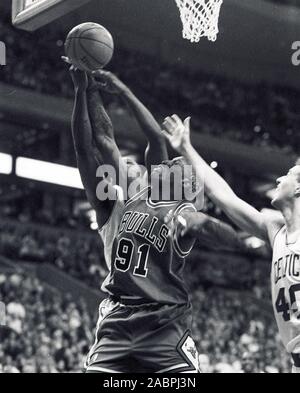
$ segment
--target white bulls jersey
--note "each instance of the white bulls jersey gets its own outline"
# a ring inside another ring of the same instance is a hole
[[[288,352],[290,353],[299,351],[300,343],[300,235],[297,242],[292,244],[288,244],[286,227],[283,227],[276,236],[274,244],[271,279],[272,287],[272,296],[274,311],[281,338]]]

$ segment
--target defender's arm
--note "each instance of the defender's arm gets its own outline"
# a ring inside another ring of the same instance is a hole
[[[175,149],[179,151],[194,168],[197,174],[198,178],[204,181],[207,195],[218,205],[233,222],[243,230],[265,241],[269,241],[268,222],[263,214],[247,203],[238,197],[224,179],[207,164],[199,155],[190,143],[190,118],[186,119],[184,124],[176,114],[171,117],[167,118],[164,123],[165,135]]]
[[[205,214],[198,212],[194,213],[188,212],[183,212],[177,219],[181,236],[185,238],[185,236],[194,238],[200,241],[214,246],[214,248],[220,248],[228,250],[241,251],[245,251],[247,248],[245,244],[236,231],[229,225],[217,219],[212,218]]]

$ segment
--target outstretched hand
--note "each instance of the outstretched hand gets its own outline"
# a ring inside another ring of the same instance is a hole
[[[93,77],[95,78],[98,83],[99,89],[110,94],[119,95],[123,93],[127,88],[127,87],[116,75],[111,72],[102,70],[97,70],[92,73]]]
[[[162,132],[169,142],[172,147],[177,151],[181,153],[185,146],[190,144],[190,122],[191,118],[189,117],[184,120],[184,122],[180,119],[178,115],[175,114],[170,117],[165,118],[163,123],[163,127]]]

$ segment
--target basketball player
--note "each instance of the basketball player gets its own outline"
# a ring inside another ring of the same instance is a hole
[[[166,216],[172,211],[175,218],[180,211],[196,212],[195,206],[189,202],[172,198],[165,200],[160,196],[156,201],[153,197],[153,188],[147,187],[125,203],[121,218],[118,222],[119,213],[113,213],[104,229],[106,242],[111,266],[110,273],[102,288],[110,297],[100,306],[100,315],[96,336],[96,341],[90,352],[87,362],[87,372],[196,372],[198,368],[196,350],[191,334],[191,308],[183,275],[184,262],[194,243],[194,237],[209,233],[228,245],[232,243],[235,247],[238,242],[237,235],[230,227],[209,218],[201,213],[197,213],[199,220],[196,227],[193,220],[189,220],[190,226],[180,233],[172,234],[169,227],[165,222]],[[152,172],[152,177],[159,179],[160,185],[170,181],[168,175],[171,167],[181,175],[184,161],[180,158],[170,161],[165,161]],[[89,110],[93,132],[101,135],[101,122],[98,115]],[[111,90],[110,84],[119,85],[115,78],[108,81],[106,87]],[[182,179],[179,184],[173,185],[182,188],[184,183],[191,183],[187,179]],[[111,74],[101,72],[100,77],[111,77]]]
[[[71,65],[70,72],[74,84],[75,96],[74,109],[72,119],[72,132],[78,167],[88,200],[95,211],[100,235],[104,243],[104,253],[108,269],[110,269],[110,255],[112,243],[120,219],[120,215],[124,204],[123,200],[127,190],[123,190],[119,185],[129,185],[132,180],[128,178],[128,165],[136,166],[134,162],[129,163],[123,158],[115,141],[113,125],[103,105],[103,101],[99,91],[103,90],[112,94],[116,94],[122,97],[132,109],[141,128],[148,140],[148,145],[144,155],[148,166],[154,165],[168,158],[168,154],[165,139],[158,124],[148,110],[125,85],[112,73],[100,71],[95,75],[101,82],[97,83],[94,78]],[[97,167],[104,164],[108,164],[114,167],[117,175],[116,183],[112,186],[111,182],[107,180],[107,192],[109,196],[106,200],[100,201],[96,194],[97,185],[105,179],[96,177]],[[62,57],[63,61],[70,65],[68,57]]]
[[[173,198],[169,200],[153,200],[151,187],[147,187],[125,203],[118,199],[113,205],[110,200],[105,203],[94,200],[95,184],[91,185],[95,175],[95,160],[87,169],[87,163],[92,161],[91,146],[93,138],[102,158],[111,162],[120,156],[113,138],[112,125],[104,109],[95,84],[91,81],[90,86],[84,74],[73,69],[72,71],[76,94],[75,108],[73,118],[73,133],[81,175],[90,200],[96,210],[101,234],[104,242],[106,260],[110,269],[110,273],[102,288],[110,296],[101,304],[95,344],[92,348],[87,360],[87,372],[196,372],[198,368],[197,353],[190,331],[191,327],[191,308],[183,276],[184,261],[194,243],[192,233],[194,227],[186,228],[184,234],[171,231],[165,220],[170,210],[174,212],[174,218],[179,212],[186,211],[197,212],[193,203]],[[195,232],[199,235],[202,228],[219,238],[235,244],[238,242],[236,234],[230,227],[212,220],[198,212],[202,219]],[[154,170],[153,175],[162,184],[169,181],[169,167],[175,167],[181,177],[183,161],[180,157],[172,161],[166,161]],[[190,182],[182,178],[177,186],[181,188]],[[80,136],[82,143],[78,147]],[[106,138],[111,142],[106,145]]]
[[[162,197],[155,199],[156,192],[151,185],[126,202],[113,244],[111,256],[111,271],[103,289],[109,294],[108,309],[103,309],[96,335],[96,342],[90,353],[87,366],[87,372],[146,372],[153,373],[182,372],[198,372],[198,354],[191,334],[192,310],[186,284],[183,276],[186,256],[188,256],[194,244],[196,236],[200,236],[202,230],[224,242],[228,248],[231,243],[234,248],[239,241],[236,233],[232,228],[197,212],[193,202],[176,199],[177,192],[171,192],[178,187],[186,188],[191,180],[184,178],[175,184],[170,179],[170,169],[181,174],[185,162],[181,157],[164,163],[152,171],[151,180],[159,178],[159,185],[170,183],[171,196],[167,200]],[[174,217],[183,212],[189,212],[198,217],[197,223],[189,220],[190,225],[183,235],[178,225],[167,225],[165,219],[171,209]]]
[[[190,117],[183,122],[176,114],[165,119],[163,127],[165,135],[173,147],[184,156],[189,163],[193,165],[195,171],[204,176],[207,195],[222,209],[231,220],[243,230],[269,243],[273,249],[273,256],[271,280],[274,313],[282,340],[287,350],[291,354],[294,364],[293,371],[300,373],[300,166],[297,165],[290,169],[288,173],[277,180],[276,194],[272,202],[273,206],[281,212],[282,216],[267,215],[260,212],[238,197],[229,186],[199,155],[193,147],[190,140]]]

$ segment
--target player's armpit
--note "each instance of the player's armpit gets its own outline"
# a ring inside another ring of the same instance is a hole
[[[98,207],[96,210],[96,215],[98,227],[98,231],[99,230],[109,221],[114,210],[118,199],[119,199],[119,196],[117,191],[116,188],[111,185],[111,184],[104,180],[101,181],[106,182],[106,187],[105,191],[107,195],[107,199],[103,201],[99,202]],[[99,197],[97,194],[97,198]]]
[[[274,242],[276,237],[279,232],[283,227],[285,224],[284,218],[281,212],[271,209],[262,209],[261,214],[263,215],[266,225],[268,232],[269,242],[272,248],[273,248]]]

